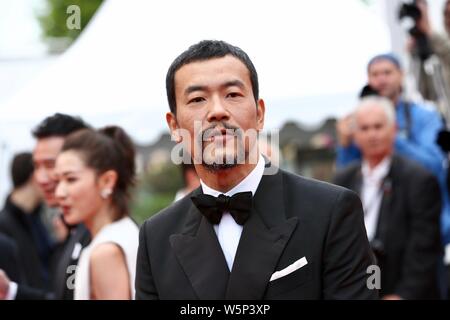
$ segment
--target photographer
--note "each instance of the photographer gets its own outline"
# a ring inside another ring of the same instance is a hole
[[[414,30],[408,42],[408,48],[412,55],[414,61],[417,66],[418,88],[423,98],[436,102],[438,104],[443,103],[440,100],[447,98],[445,108],[449,108],[449,104],[448,97],[450,97],[450,40],[449,36],[450,32],[450,0],[445,1],[443,15],[446,34],[441,34],[434,31],[430,22],[428,11],[428,6],[426,0],[416,0],[413,5],[409,5],[410,10],[402,10],[406,13],[416,18]],[[438,58],[439,69],[433,69],[430,71],[425,71],[425,66],[433,55]],[[450,110],[443,110],[444,114]]]

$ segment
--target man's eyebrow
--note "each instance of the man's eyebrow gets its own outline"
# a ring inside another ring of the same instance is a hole
[[[185,94],[187,95],[193,92],[198,91],[204,91],[206,90],[206,86],[198,85],[194,85],[187,87],[185,90]]]
[[[245,87],[244,83],[242,81],[238,80],[231,80],[233,81],[228,81],[223,84],[222,87],[225,88],[233,86],[236,86],[242,89],[243,88]]]
[[[242,81],[238,80],[230,80],[232,81],[228,81],[220,85],[221,88],[226,88],[234,86],[236,86],[242,89],[243,88],[245,87],[244,83]],[[200,91],[205,91],[207,90],[207,86],[201,85],[194,85],[187,87],[185,90],[185,94],[187,95],[193,92]]]

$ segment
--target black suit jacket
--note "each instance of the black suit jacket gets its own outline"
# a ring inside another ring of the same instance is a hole
[[[31,224],[23,211],[12,203],[8,196],[3,209],[0,213],[0,233],[2,233],[14,240],[17,247],[19,257],[23,270],[23,282],[33,287],[46,290],[49,289],[49,284],[45,278],[45,274],[48,273],[48,267],[44,264],[39,255],[38,247],[34,238],[33,237]]]
[[[53,283],[53,288],[56,299],[69,300],[73,300],[74,288],[73,284],[74,284],[75,269],[78,263],[79,255],[80,251],[75,247],[77,246],[83,248],[89,244],[91,239],[90,233],[83,224],[79,224],[71,230],[69,235],[65,242],[58,247],[53,258],[53,264],[52,269],[54,270]]]
[[[76,266],[78,261],[78,256],[73,258],[72,255],[75,245],[79,242],[83,248],[90,242],[90,235],[87,229],[81,224],[72,229],[67,239],[52,250],[48,268],[50,275],[50,279],[49,283],[45,283],[42,275],[45,267],[40,259],[37,246],[33,237],[30,223],[26,218],[26,214],[13,204],[8,197],[3,209],[0,213],[0,234],[3,233],[12,239],[17,247],[20,264],[23,271],[21,279],[18,283],[17,300],[32,300],[55,299],[73,300],[73,287],[67,285],[67,281],[69,277],[74,276],[74,268],[68,269],[69,266]]]
[[[16,300],[73,300],[74,289],[73,282],[74,284],[75,268],[78,263],[79,255],[80,251],[76,250],[78,254],[74,256],[74,250],[76,246],[81,246],[83,248],[88,245],[91,239],[90,234],[84,225],[80,224],[71,230],[67,239],[62,243],[58,247],[55,251],[52,258],[53,264],[51,268],[52,272],[52,291],[40,290],[23,283],[19,283]]]
[[[381,295],[392,294],[397,294],[406,299],[439,299],[437,272],[439,260],[442,252],[439,223],[441,208],[441,198],[438,183],[432,174],[428,172],[419,165],[394,154],[388,175],[384,181],[383,190],[383,195],[375,237],[372,243],[376,244],[381,272]],[[356,163],[336,174],[335,183],[360,193],[362,184],[361,163]]]
[[[22,277],[21,272],[21,265],[19,261],[17,247],[14,240],[0,233],[0,268],[6,273],[10,280],[16,282],[20,282]]]
[[[370,299],[378,297],[378,291],[366,288],[367,269],[373,262],[363,222],[363,215],[360,201],[357,195],[349,190],[325,183],[307,179],[279,170],[277,175],[264,175],[254,196],[254,203],[251,216],[244,226],[231,273],[228,269],[225,258],[212,225],[206,220],[192,203],[188,195],[145,222],[141,228],[137,264],[136,299]],[[307,265],[277,280],[269,281],[274,272],[284,269],[304,256],[308,260]],[[201,187],[192,193],[201,193]]]

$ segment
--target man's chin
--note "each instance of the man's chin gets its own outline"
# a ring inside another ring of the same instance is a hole
[[[70,230],[74,228],[78,225],[77,223],[73,223],[69,221],[67,221],[67,218],[63,215],[61,215],[61,218],[65,226]]]
[[[202,164],[204,168],[211,172],[215,172],[223,170],[228,170],[233,168],[239,165],[242,161],[239,162],[238,158],[234,150],[221,150],[215,154],[217,156],[209,155],[203,155],[205,156],[202,160]]]

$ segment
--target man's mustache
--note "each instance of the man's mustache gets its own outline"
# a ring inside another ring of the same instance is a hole
[[[214,124],[213,124],[201,131],[197,138],[198,138],[197,141],[205,141],[214,136],[218,135],[222,135],[222,130],[232,131],[233,135],[238,135],[240,131],[240,128],[236,126],[231,125],[225,122],[218,122]]]

